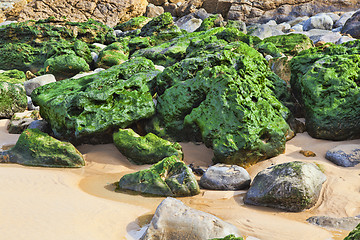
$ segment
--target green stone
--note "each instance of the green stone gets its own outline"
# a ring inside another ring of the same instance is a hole
[[[140,16],[138,17],[133,18],[126,22],[122,23],[118,25],[114,28],[115,30],[128,31],[139,29],[140,29],[152,19],[144,16]]]
[[[181,161],[175,156],[165,158],[148,169],[125,175],[121,178],[118,185],[120,189],[127,190],[131,190],[143,193],[156,195],[180,197],[181,196],[191,196],[201,193],[197,182],[191,170]]]
[[[345,240],[359,240],[360,238],[360,224],[358,224],[355,229],[350,232],[348,236],[343,239]]]
[[[210,240],[243,240],[243,238],[241,237],[237,237],[232,234],[229,235],[223,238],[215,238]]]
[[[97,67],[103,68],[107,68],[111,67],[115,65],[118,65],[128,60],[129,54],[128,41],[123,41],[121,42],[116,42],[109,45],[102,50],[99,54],[99,55],[98,59],[96,63]]]
[[[32,94],[32,99],[35,104],[40,106],[40,114],[49,123],[57,137],[66,139],[75,142],[111,142],[113,129],[124,128],[142,119],[151,117],[155,111],[154,103],[147,84],[155,78],[159,71],[155,70],[153,63],[149,60],[142,58],[135,58],[121,64],[95,74],[76,79],[68,79],[45,85],[34,90]]]
[[[22,112],[26,110],[27,106],[27,99],[24,87],[23,86],[19,84],[15,84],[7,82],[0,82],[0,117],[3,118],[10,118],[17,112]]]
[[[181,161],[183,158],[182,146],[178,143],[173,143],[166,140],[162,139],[151,133],[149,133],[145,136],[141,136],[136,133],[131,129],[121,129],[113,135],[114,143],[121,153],[126,156],[129,160],[137,164],[154,164],[167,157],[174,155],[178,157]]]
[[[85,162],[80,152],[71,144],[67,142],[62,142],[44,133],[37,129],[26,129],[20,136],[15,146],[8,151],[3,152],[0,158],[0,162],[7,162],[30,166],[49,167],[81,167],[85,165]]]
[[[2,72],[0,72],[0,82],[7,82],[15,84],[21,84],[25,82],[26,81],[26,77],[25,72],[14,69],[15,70],[10,70]]]

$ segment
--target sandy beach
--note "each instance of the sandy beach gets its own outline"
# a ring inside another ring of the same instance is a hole
[[[60,169],[25,167],[14,164],[0,164],[0,238],[10,240],[37,240],[41,239],[62,240],[93,240],[138,239],[159,203],[164,199],[163,197],[153,198],[138,195],[115,192],[113,183],[117,181],[125,174],[150,167],[149,165],[139,166],[131,164],[111,143],[103,145],[83,145],[78,147],[79,151],[85,155],[86,166],[80,169]],[[324,158],[326,151],[340,144],[360,144],[360,140],[338,142],[313,139],[306,133],[301,133],[287,143],[285,154],[259,163],[247,169],[252,178],[261,170],[274,164],[297,160],[317,163],[324,171],[327,177],[318,203],[311,209],[298,213],[289,213],[267,208],[243,205],[243,197],[246,191],[202,191],[198,196],[178,198],[189,206],[212,214],[237,226],[246,239],[279,240],[308,240],[343,239],[349,232],[317,227],[306,222],[307,217],[325,215],[335,217],[355,216],[360,214],[360,165],[348,168],[339,167]],[[211,165],[212,151],[204,146],[191,143],[182,143],[185,156],[185,162],[203,166]],[[0,148],[15,144],[19,135],[8,134],[6,130],[7,120],[0,120]],[[299,153],[300,150],[310,150],[316,153],[316,157],[306,157]]]

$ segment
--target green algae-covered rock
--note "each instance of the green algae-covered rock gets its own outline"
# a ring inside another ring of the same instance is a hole
[[[258,173],[254,179],[251,186],[244,199],[244,203],[254,205],[271,207],[288,211],[297,212],[314,206],[320,195],[322,184],[326,181],[326,177],[318,167],[312,163],[307,163],[298,161],[294,161],[276,165],[268,168]]]
[[[24,87],[22,85],[9,83],[10,82],[1,82],[0,80],[0,117],[3,118],[10,118],[17,112],[24,112],[27,106],[27,99]]]
[[[79,22],[57,21],[49,18],[42,20],[34,21],[32,20],[10,24],[0,29],[0,36],[2,36],[0,43],[15,43],[19,42],[23,43],[27,43],[31,45],[35,43],[39,44],[51,40],[58,40],[63,39],[68,41],[77,39],[87,43],[107,43],[115,41],[115,37],[113,35],[113,29],[103,24],[91,19],[86,22]]]
[[[143,58],[135,58],[121,64],[95,74],[77,79],[68,79],[53,83],[48,84],[35,89],[32,93],[32,99],[35,104],[40,106],[40,111],[41,115],[51,126],[57,137],[63,138],[75,142],[87,141],[88,142],[110,142],[112,138],[112,131],[116,128],[124,128],[141,119],[148,118],[154,114],[155,110],[154,102],[147,86],[148,82],[153,80],[159,72],[155,68],[152,62]]]
[[[264,39],[265,44],[266,43],[271,43],[275,45],[280,51],[281,52],[287,56],[295,56],[302,51],[310,48],[313,47],[313,43],[311,39],[305,35],[301,34],[296,34],[290,33],[292,34],[285,35],[281,35],[269,37]]]
[[[285,120],[290,112],[278,101],[267,85],[267,75],[269,71],[264,58],[256,50],[241,42],[233,43],[222,46],[222,41],[219,48],[213,41],[210,45],[215,47],[206,46],[194,53],[197,57],[186,59],[165,69],[156,79],[160,88],[157,109],[157,115],[149,125],[149,130],[160,136],[168,137],[174,140],[202,140],[206,145],[214,150],[214,162],[220,162],[245,166],[282,153],[285,146],[285,136],[289,129]]]
[[[357,225],[355,229],[350,232],[348,236],[343,239],[346,240],[359,240],[360,238],[360,224],[358,225]]]
[[[93,60],[93,59],[91,55],[91,51],[89,47],[85,42],[78,40],[74,43],[73,47],[74,51],[75,51],[76,55],[82,58],[89,64],[91,64]]]
[[[73,76],[81,72],[85,72],[90,70],[90,68],[86,60],[74,54],[65,54],[67,55],[62,55],[55,57],[50,58],[46,60],[44,64],[45,72],[47,74],[53,74],[58,80],[61,79],[65,79]]]
[[[229,235],[224,238],[215,238],[210,240],[243,240],[243,238],[241,237],[236,237],[235,235],[231,234]]]
[[[99,54],[99,55],[98,59],[96,63],[97,67],[103,68],[107,68],[111,67],[115,65],[119,65],[120,64],[127,60],[128,60],[129,53],[129,49],[127,45],[129,41],[123,41],[121,42],[115,42],[109,45],[102,50]]]
[[[8,151],[3,152],[1,157],[0,162],[8,162],[31,166],[50,167],[83,167],[85,164],[82,154],[71,144],[66,142],[62,142],[44,133],[37,129],[26,129],[20,136],[15,146]]]
[[[0,70],[0,82],[7,82],[15,84],[21,84],[26,81],[26,77],[25,72],[14,69],[15,70],[10,70],[2,72]]]
[[[219,27],[223,27],[225,24],[221,15],[222,14],[218,14],[210,16],[203,21],[198,29],[196,29],[197,32],[201,31],[205,31],[210,29],[212,28]]]
[[[149,133],[143,137],[134,132],[132,129],[121,129],[113,135],[114,143],[121,153],[126,156],[129,160],[137,164],[152,164],[156,163],[166,157],[174,155],[178,157],[180,161],[183,159],[182,146],[178,143],[173,143],[166,140],[162,139],[151,133]]]
[[[132,18],[132,19],[126,22],[122,23],[118,25],[114,28],[115,30],[128,31],[139,29],[140,29],[152,19],[144,16],[140,16],[138,17]]]
[[[324,48],[313,48],[302,52],[291,61],[292,76],[291,77],[291,85],[295,95],[303,106],[305,111],[306,125],[307,131],[312,137],[333,140],[340,140],[360,138],[360,80],[360,55],[360,40],[339,45],[329,45]]]
[[[120,180],[118,185],[120,189],[137,191],[143,193],[165,196],[173,196],[177,197],[184,196],[192,196],[200,193],[198,184],[191,170],[181,161],[176,156],[173,156],[165,158],[148,169],[143,170],[130,174],[124,175]]]
[[[256,45],[256,49],[265,56],[268,55],[269,55],[276,58],[282,56],[281,51],[271,42],[260,42],[260,43]]]

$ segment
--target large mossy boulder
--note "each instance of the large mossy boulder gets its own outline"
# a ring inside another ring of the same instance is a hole
[[[338,45],[327,44],[328,45],[303,51],[291,61],[292,74],[291,79],[291,85],[294,93],[305,109],[306,127],[308,132],[312,137],[333,140],[340,140],[360,138],[360,83],[360,40]]]
[[[151,61],[143,58],[135,58],[121,64],[95,74],[76,79],[68,79],[53,83],[48,84],[35,89],[32,93],[32,99],[35,104],[40,106],[40,111],[41,115],[51,126],[53,131],[57,137],[75,142],[111,142],[113,129],[125,128],[138,120],[151,117],[155,112],[155,106],[147,84],[154,79],[159,72]]]
[[[16,163],[29,166],[50,167],[83,167],[85,164],[82,154],[70,143],[60,141],[44,133],[37,129],[26,129],[20,136],[15,146],[9,150],[1,153],[0,162],[7,163]]]
[[[295,56],[302,51],[313,47],[314,46],[312,40],[307,36],[303,34],[296,34],[293,33],[285,35],[280,35],[269,37],[264,39],[263,42],[268,43],[272,43],[279,51],[287,56]]]
[[[113,137],[114,143],[120,152],[124,155],[131,161],[137,164],[152,164],[156,163],[165,158],[173,155],[177,156],[179,160],[183,160],[183,154],[181,145],[178,143],[173,143],[158,137],[155,134],[149,133],[143,137],[134,132],[132,129],[119,129],[119,131],[114,133]]]
[[[119,24],[115,27],[114,28],[115,30],[128,31],[139,29],[140,29],[146,24],[153,19],[144,16],[140,16],[138,17],[133,18],[126,22]]]
[[[125,175],[121,178],[118,185],[119,189],[136,191],[142,193],[165,196],[173,196],[177,197],[184,196],[192,196],[200,193],[199,186],[190,168],[187,167],[184,162],[180,161],[177,156],[173,156],[165,158],[148,169],[142,170],[141,171]]]
[[[360,238],[360,224],[358,225],[357,225],[355,229],[350,232],[348,236],[343,239],[346,240],[359,240]]]
[[[0,82],[7,82],[15,84],[21,84],[25,82],[26,81],[26,77],[25,72],[14,69],[13,70],[3,71],[0,70]]]
[[[254,179],[251,186],[244,199],[244,203],[253,205],[270,207],[293,212],[298,212],[311,207],[314,206],[318,199],[321,191],[322,185],[326,180],[326,176],[322,172],[319,167],[312,163],[307,163],[296,161],[276,165],[268,168],[258,173]]]
[[[26,110],[27,106],[27,99],[24,87],[22,85],[10,83],[11,82],[1,82],[0,80],[0,118],[10,118],[17,112],[22,112]]]
[[[187,58],[165,69],[157,78],[157,91],[159,95],[156,116],[149,125],[149,130],[160,136],[168,137],[177,141],[203,141],[206,145],[214,150],[214,162],[221,162],[246,166],[276,155],[283,153],[285,146],[285,137],[289,129],[285,120],[289,114],[288,110],[278,101],[267,85],[268,81],[267,77],[270,73],[265,60],[259,52],[242,42],[228,44],[225,40],[211,41],[204,40],[191,44],[192,49]]]

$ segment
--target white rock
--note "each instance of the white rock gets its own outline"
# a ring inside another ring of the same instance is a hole
[[[72,79],[78,79],[82,77],[91,75],[97,73],[94,71],[89,71],[91,72],[81,73],[80,73],[72,77]]]
[[[100,48],[100,49],[104,49],[106,46],[106,45],[99,43],[93,43],[93,45]]]
[[[91,52],[91,55],[94,62],[96,62],[98,59],[98,54],[94,52]]]
[[[168,197],[159,205],[150,223],[149,227],[141,239],[142,240],[166,239],[171,240],[207,239],[218,238],[223,238],[228,235],[233,234],[238,237],[241,236],[240,232],[235,226],[220,219],[210,214],[190,208],[177,199]]]
[[[298,17],[292,20],[287,22],[289,24],[293,27],[294,26],[298,24],[303,25],[304,22],[310,18],[308,16],[304,16],[302,17]]]
[[[184,23],[180,28],[181,29],[186,30],[188,32],[193,32],[198,28],[199,28],[202,22],[202,20],[200,19],[194,18]]]
[[[304,23],[303,27],[304,31],[308,31],[312,29],[318,29],[331,30],[333,26],[333,22],[332,18],[327,15],[318,15],[311,17],[307,20]]]
[[[23,83],[25,88],[26,93],[29,97],[34,89],[47,84],[49,83],[56,82],[55,76],[51,74],[47,74],[37,77],[36,77],[26,81]]]
[[[343,36],[335,43],[337,44],[341,44],[347,42],[357,40],[353,38],[348,36]]]
[[[155,65],[155,69],[162,71],[166,68],[165,67],[160,65]]]
[[[291,29],[292,29],[297,32],[302,32],[303,30],[303,25],[299,24],[294,25]]]

